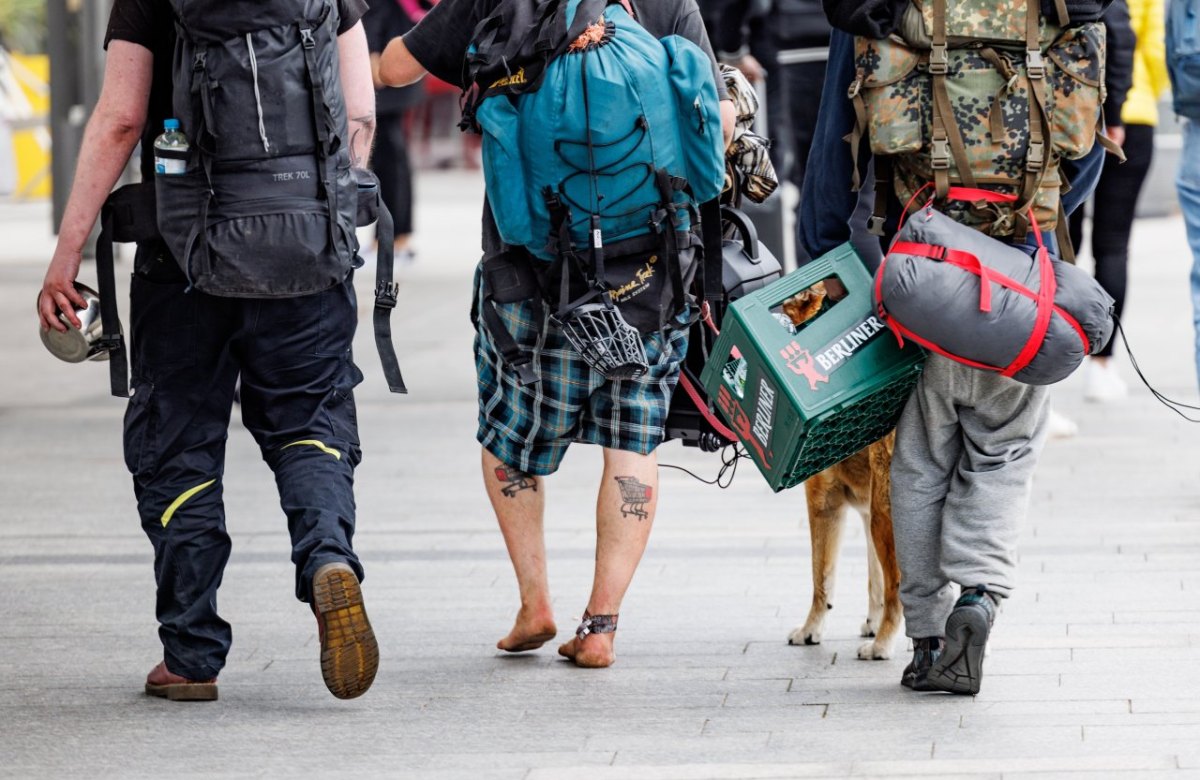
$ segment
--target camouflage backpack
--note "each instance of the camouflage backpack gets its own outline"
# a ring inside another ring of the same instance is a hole
[[[856,75],[849,92],[857,118],[855,129],[847,137],[856,158],[864,135],[876,160],[877,196],[871,231],[882,235],[887,204],[893,191],[903,205],[925,192],[937,197],[939,208],[957,221],[995,237],[1025,239],[1030,211],[1046,231],[1060,222],[1060,193],[1069,186],[1059,168],[1060,160],[1086,156],[1096,141],[1103,121],[1105,29],[1099,21],[1061,28],[1041,14],[1039,0],[910,0],[899,33],[883,39],[856,38]],[[1015,203],[945,201],[951,186],[981,187],[1016,196]],[[1069,242],[1060,240],[1062,253],[1071,258]]]

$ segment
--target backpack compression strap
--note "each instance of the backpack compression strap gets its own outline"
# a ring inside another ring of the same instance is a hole
[[[99,345],[109,353],[110,382],[111,393],[114,397],[129,398],[129,382],[126,350],[119,319],[115,279],[113,246],[114,234],[114,217],[112,208],[106,203],[101,210],[101,230],[96,247],[96,262],[103,333]]]
[[[377,203],[378,215],[376,225],[376,235],[384,238],[377,240],[378,247],[376,261],[376,283],[373,321],[376,346],[387,383],[391,392],[404,394],[408,392],[402,377],[392,338],[391,325],[391,315],[397,304],[398,285],[393,279],[394,264],[393,219],[380,195]]]
[[[96,262],[103,334],[99,344],[109,352],[111,394],[116,397],[129,398],[129,386],[127,354],[120,321],[115,280],[113,243],[123,243],[157,241],[159,237],[157,225],[154,182],[150,181],[126,185],[113,192],[106,200],[101,210],[101,229],[96,248]]]

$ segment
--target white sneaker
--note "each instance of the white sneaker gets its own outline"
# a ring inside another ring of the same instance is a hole
[[[1072,438],[1077,435],[1079,430],[1078,425],[1074,421],[1051,408],[1048,418],[1047,424],[1049,438],[1062,439]]]
[[[1112,360],[1103,361],[1089,360],[1086,377],[1085,399],[1092,402],[1102,403],[1118,400],[1128,396],[1128,387],[1120,376]]]

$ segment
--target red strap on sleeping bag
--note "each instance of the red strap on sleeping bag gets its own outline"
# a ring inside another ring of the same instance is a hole
[[[1038,246],[1036,257],[1039,267],[1039,288],[1036,293],[1004,275],[991,270],[976,255],[961,250],[921,243],[896,241],[887,254],[900,253],[949,263],[980,277],[980,311],[991,312],[991,286],[993,282],[1033,299],[1037,307],[1034,325],[1028,340],[1017,356],[1007,367],[1001,368],[969,360],[950,353],[917,335],[887,315],[881,301],[883,266],[879,270],[876,281],[876,298],[880,312],[902,346],[906,337],[937,353],[969,366],[1000,372],[1003,376],[1012,377],[1028,366],[1042,347],[1054,313],[1058,312],[1079,334],[1086,353],[1090,345],[1077,322],[1054,303],[1056,280],[1051,260],[1031,206],[1029,213],[1031,224]],[[977,188],[951,187],[947,195],[948,200],[1006,203],[1017,201],[1016,196]]]

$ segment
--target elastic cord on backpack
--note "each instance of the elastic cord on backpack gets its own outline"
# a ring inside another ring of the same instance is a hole
[[[269,141],[266,132],[258,75],[258,66],[251,33],[245,35],[252,75],[253,87],[258,117],[258,127],[263,146],[264,152],[270,154]]]

